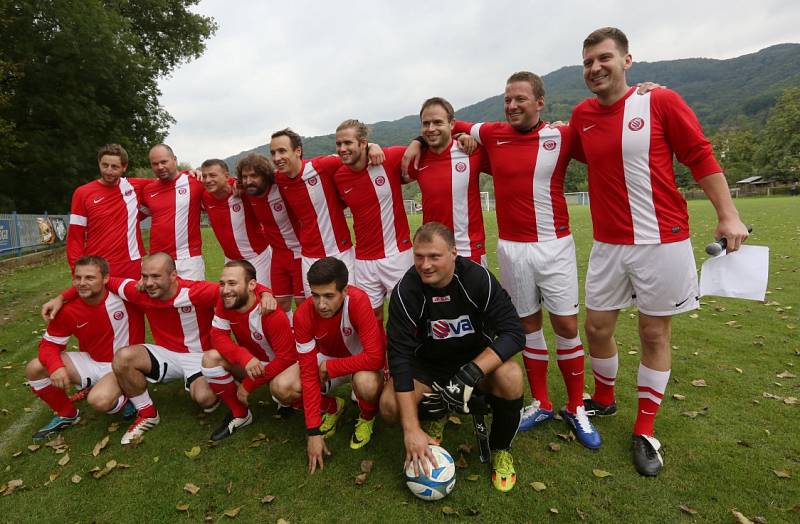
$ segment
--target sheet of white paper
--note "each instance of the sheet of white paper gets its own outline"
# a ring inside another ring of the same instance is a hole
[[[704,262],[701,269],[700,284],[700,296],[710,295],[764,301],[767,286],[769,261],[769,248],[765,246],[742,245],[736,252],[720,255]]]

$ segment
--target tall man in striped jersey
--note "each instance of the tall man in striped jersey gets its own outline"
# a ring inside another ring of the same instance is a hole
[[[74,262],[73,284],[79,298],[67,304],[52,318],[39,345],[38,356],[26,365],[26,377],[34,393],[44,401],[55,413],[53,419],[33,435],[34,440],[44,439],[54,433],[78,423],[80,419],[79,411],[64,391],[72,384],[85,388],[91,387],[87,400],[95,410],[116,414],[127,404],[127,399],[122,392],[112,371],[112,359],[116,350],[126,346],[144,341],[143,317],[133,305],[124,303],[120,297],[106,290],[109,273],[108,263],[101,257],[84,255]],[[80,350],[64,352],[70,336],[76,336]]]
[[[177,159],[170,147],[165,144],[159,144],[150,149],[149,156],[151,168],[157,179],[152,181],[143,189],[141,211],[152,216],[150,243],[150,253],[167,253],[175,262],[178,276],[191,280],[205,280],[205,268],[202,256],[202,241],[200,227],[200,215],[203,189],[203,185],[188,172],[178,172]]]
[[[221,159],[209,159],[202,163],[201,168],[205,190],[202,195],[202,202],[216,237],[223,251],[226,262],[230,260],[247,260],[256,268],[257,280],[266,286],[270,286],[270,249],[258,219],[250,206],[244,204],[242,198],[234,194],[230,183],[228,165]]]
[[[355,285],[369,295],[373,308],[382,328],[383,322],[383,301],[413,263],[408,221],[403,204],[400,163],[405,147],[395,147],[384,148],[385,160],[382,165],[374,166],[368,165],[367,151],[368,145],[368,127],[358,120],[344,120],[335,131],[337,152],[343,163],[333,178],[340,197],[351,210],[356,241],[355,250]]]
[[[632,64],[626,36],[619,29],[607,27],[594,31],[583,42],[583,74],[586,85],[596,96],[577,105],[570,121],[582,146],[575,154],[588,163],[590,200],[603,204],[591,206],[594,240],[586,280],[586,331],[595,379],[595,391],[586,408],[600,415],[616,412],[614,388],[619,356],[613,335],[619,311],[635,302],[639,310],[639,331],[642,353],[638,374],[638,409],[633,431],[633,462],[640,475],[656,476],[663,467],[659,441],[654,438],[654,421],[669,381],[671,362],[670,338],[672,315],[695,309],[699,304],[696,270],[689,234],[687,205],[676,185],[673,167],[673,156],[686,165],[715,208],[718,216],[716,238],[726,238],[729,252],[737,249],[748,234],[732,201],[724,175],[694,113],[677,93],[661,88],[642,96],[634,96],[635,89],[627,85],[626,72]]]
[[[242,198],[252,209],[260,222],[265,236],[271,248],[270,281],[271,289],[280,308],[285,311],[291,322],[292,314],[292,297],[298,307],[304,299],[300,243],[298,237],[299,225],[295,217],[289,213],[278,187],[274,182],[274,168],[269,159],[263,155],[252,153],[239,160],[236,167],[237,176],[244,191]]]

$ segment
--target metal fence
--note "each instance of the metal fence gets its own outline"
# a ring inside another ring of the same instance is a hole
[[[0,257],[7,256],[18,256],[30,252],[62,246],[65,243],[69,221],[69,215],[27,214],[18,214],[14,212],[10,214],[0,213]]]

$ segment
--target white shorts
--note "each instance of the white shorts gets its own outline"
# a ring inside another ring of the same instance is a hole
[[[555,240],[536,242],[518,242],[498,239],[497,254],[503,287],[508,293],[520,317],[526,317],[540,311],[542,304],[552,314],[565,316],[578,314],[579,305],[579,293],[575,247],[573,237],[569,235]]]
[[[197,281],[205,280],[205,266],[202,256],[195,256],[184,259],[175,260],[175,264],[178,276],[183,279]]]
[[[184,353],[176,352],[154,344],[143,344],[151,356],[152,365],[156,369],[151,369],[151,373],[145,377],[152,383],[166,383],[183,378],[185,390],[189,391],[191,383],[196,379],[202,377],[202,361],[203,353],[196,352]]]
[[[354,251],[352,247],[345,252],[341,252],[331,256],[344,262],[348,270],[348,284],[354,284]],[[321,259],[302,256],[302,277],[304,293],[306,298],[311,297],[311,291],[307,279],[307,273],[312,264]]]
[[[62,358],[66,357],[70,360],[80,377],[80,388],[86,388],[97,384],[102,377],[109,373],[113,373],[111,362],[99,362],[95,360],[86,352],[76,352],[70,351],[62,354]]]
[[[270,276],[272,253],[272,249],[270,245],[263,251],[254,257],[244,259],[253,265],[256,271],[256,281],[271,288],[271,280]],[[225,264],[231,261],[228,257],[224,257]]]
[[[653,316],[668,316],[699,308],[699,298],[696,266],[690,239],[679,242],[662,244],[634,245],[616,245],[594,241],[590,257],[585,285],[586,291],[586,308],[599,311],[610,311],[622,309],[635,303],[641,313]]]
[[[397,283],[413,265],[413,251],[409,249],[381,259],[373,260],[355,260],[355,285],[368,294],[373,309],[381,307],[385,297],[389,296]]]
[[[327,395],[340,386],[351,381],[353,375],[345,375],[330,379],[321,384],[321,392],[323,395]],[[317,365],[319,366],[323,361],[336,360],[338,357],[332,357],[317,353]]]

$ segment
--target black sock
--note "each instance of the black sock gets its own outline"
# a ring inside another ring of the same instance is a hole
[[[492,395],[487,395],[489,403],[492,409],[492,423],[490,429],[489,441],[491,450],[506,450],[510,449],[512,441],[516,434],[520,423],[521,412],[523,405],[523,396],[513,400],[508,400],[496,397]]]

